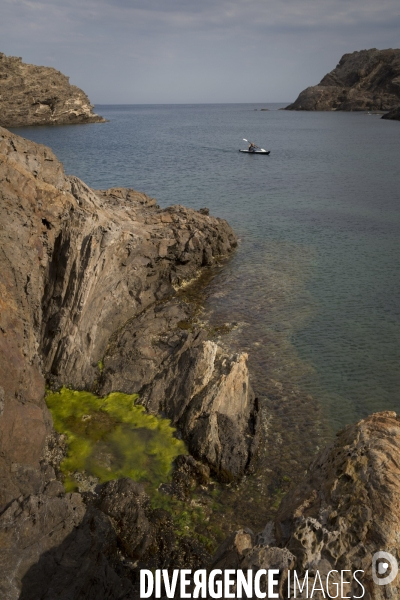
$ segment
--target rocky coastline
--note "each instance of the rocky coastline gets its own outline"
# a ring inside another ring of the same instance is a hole
[[[195,459],[181,463],[187,479],[212,475],[223,482],[237,479],[252,469],[259,443],[259,407],[250,385],[245,354],[230,355],[191,320],[193,310],[175,291],[232,252],[238,242],[227,222],[210,216],[205,208],[198,212],[177,205],[161,211],[155,200],[135,191],[120,188],[103,191],[91,190],[79,179],[65,175],[61,164],[50,150],[0,129],[1,229],[1,273],[2,291],[0,371],[2,407],[0,422],[1,439],[0,460],[2,527],[12,537],[3,537],[3,574],[7,574],[1,588],[3,598],[18,598],[22,580],[29,568],[56,545],[61,547],[85,533],[76,532],[77,525],[93,528],[93,519],[88,512],[95,510],[102,550],[105,513],[78,493],[66,494],[56,476],[64,454],[44,400],[46,382],[55,389],[63,385],[105,394],[112,390],[138,392],[148,411],[168,416],[181,433]],[[143,542],[143,555],[159,564],[161,555],[157,545],[166,533],[169,560],[187,544],[186,559],[205,551],[175,539],[167,513],[151,519],[151,543]],[[149,505],[143,490],[128,480],[129,498],[140,506]],[[84,577],[93,577],[97,567],[90,551]],[[106,570],[113,569],[114,558],[104,549]],[[115,574],[101,584],[113,588],[120,575]],[[162,533],[154,533],[153,527],[159,517]]]
[[[335,69],[323,77],[318,85],[309,87],[301,92],[295,102],[287,106],[285,110],[326,111],[334,110],[345,111],[390,111],[399,107],[400,103],[400,49],[394,49],[378,50],[374,48],[343,55]]]
[[[93,112],[93,106],[85,93],[79,87],[69,84],[69,78],[53,68],[22,63],[22,58],[9,56],[0,52],[0,127],[16,127],[40,125],[55,125],[96,123],[105,122],[104,118]]]
[[[171,480],[159,491],[185,508],[193,507],[192,490],[207,489],[213,481],[234,482],[253,471],[261,442],[261,409],[252,391],[245,353],[230,354],[196,317],[197,306],[184,295],[192,282],[231,255],[238,242],[227,221],[210,216],[207,208],[196,212],[177,205],[161,210],[154,199],[130,189],[92,190],[76,177],[67,175],[51,150],[0,128],[0,288],[1,292],[0,335],[0,593],[5,600],[99,599],[132,600],[139,597],[139,569],[279,569],[281,598],[286,598],[288,569],[314,574],[345,569],[365,571],[362,580],[368,600],[398,597],[398,585],[376,586],[372,579],[372,553],[384,549],[400,559],[399,522],[400,417],[390,412],[375,414],[338,433],[335,441],[318,454],[299,485],[284,498],[274,519],[259,533],[244,528],[231,534],[212,556],[201,535],[193,535],[186,525],[179,531],[169,510],[153,505],[143,485],[125,477],[66,494],[59,466],[67,451],[65,438],[55,431],[44,399],[46,385],[55,390],[64,385],[104,396],[114,391],[136,394],[148,412],[168,417],[186,443],[190,454],[177,456]],[[353,581],[343,590],[344,597],[358,596]],[[317,591],[313,598],[325,597]]]

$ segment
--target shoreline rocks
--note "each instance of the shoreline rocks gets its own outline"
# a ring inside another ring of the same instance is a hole
[[[274,521],[267,524],[265,530],[256,536],[249,530],[237,532],[222,544],[215,556],[213,566],[223,564],[225,568],[249,568],[249,564],[257,564],[261,568],[280,568],[280,588],[287,590],[287,568],[295,569],[301,578],[309,571],[309,589],[313,584],[317,570],[323,578],[331,570],[365,571],[358,576],[366,591],[363,597],[367,600],[378,600],[398,597],[400,590],[398,578],[384,586],[374,584],[372,576],[372,555],[383,549],[400,561],[400,542],[398,534],[400,526],[400,417],[393,412],[382,412],[371,415],[339,432],[335,441],[320,452],[311,465],[302,482],[283,499]],[[354,580],[343,588],[344,597],[360,597],[362,589]],[[313,597],[319,599],[325,597],[318,591]],[[300,598],[311,597],[304,594],[296,596]],[[246,535],[246,544],[239,543]]]
[[[400,49],[379,50],[375,49],[363,50],[343,55],[336,68],[326,75],[318,85],[309,87],[301,92],[295,102],[286,107],[285,110],[325,111],[333,110],[348,111],[369,111],[373,110],[388,111],[400,105]]]
[[[21,57],[13,57],[0,53],[0,127],[16,127],[38,125],[55,125],[93,123],[105,122],[104,118],[93,112],[93,106],[84,92],[79,87],[69,84],[69,78],[53,68],[34,65],[23,63]]]
[[[65,440],[59,447],[44,399],[46,381],[56,388],[65,385],[79,389],[96,390],[102,385],[139,385],[145,405],[155,412],[168,412],[197,456],[222,480],[238,478],[251,468],[259,441],[258,405],[250,386],[245,354],[231,357],[200,329],[189,331],[180,322],[190,317],[188,305],[175,302],[176,290],[235,249],[237,239],[226,221],[209,216],[208,210],[195,211],[177,205],[161,211],[155,200],[132,190],[117,188],[105,191],[92,190],[76,177],[65,175],[61,164],[49,148],[27,141],[0,127],[0,245],[3,258],[0,262],[1,311],[0,316],[0,517],[4,533],[0,546],[4,558],[0,588],[5,599],[17,600],[21,584],[24,598],[39,597],[43,591],[42,566],[57,582],[59,577],[70,577],[69,598],[79,581],[83,590],[96,576],[113,599],[113,589],[131,589],[131,583],[125,581],[125,559],[118,554],[123,540],[117,530],[118,506],[112,514],[88,495],[66,494],[56,476],[65,448]],[[192,540],[175,538],[168,512],[150,514],[159,524],[152,556],[161,565],[163,547],[178,565],[202,555],[205,551]],[[113,365],[111,348],[130,351]],[[78,550],[84,558],[78,564],[73,556]],[[61,566],[64,560],[70,565],[65,572]],[[18,539],[23,540],[24,550],[18,548]],[[203,472],[201,465],[192,472]],[[102,556],[97,564],[93,555]]]
[[[400,121],[400,106],[399,106],[395,108],[394,108],[384,115],[383,114],[382,119],[389,120],[396,120]]]

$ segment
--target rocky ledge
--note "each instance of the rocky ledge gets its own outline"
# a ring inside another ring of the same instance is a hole
[[[400,106],[399,106],[395,108],[394,108],[384,115],[383,114],[382,119],[393,120],[399,120],[400,122]]]
[[[69,83],[69,78],[53,68],[34,65],[23,63],[21,57],[9,57],[0,52],[0,126],[7,127],[15,127],[37,125],[48,125],[71,124],[105,122],[104,118],[92,112],[93,108],[86,94],[79,88]]]
[[[104,394],[111,390],[137,392],[148,411],[169,416],[198,460],[183,458],[181,484],[211,472],[222,481],[237,479],[250,470],[257,453],[260,427],[258,405],[251,388],[245,354],[232,355],[208,336],[205,329],[192,323],[193,309],[176,291],[236,248],[236,237],[226,221],[209,216],[207,208],[196,212],[177,205],[161,210],[154,199],[133,190],[118,188],[102,191],[92,190],[76,177],[68,176],[50,149],[28,141],[0,128],[0,280],[1,298],[0,333],[0,510],[2,514],[2,571],[1,596],[11,600],[20,597],[41,597],[40,576],[22,585],[27,572],[39,573],[42,566],[56,578],[68,576],[56,566],[66,560],[73,585],[84,586],[97,577],[104,589],[101,598],[117,598],[116,590],[131,589],[132,572],[125,582],[123,562],[142,558],[150,564],[178,564],[180,555],[195,562],[205,552],[191,540],[175,540],[168,513],[151,511],[142,488],[133,482],[108,484],[97,492],[96,498],[85,503],[82,494],[65,494],[56,474],[62,454],[44,398],[46,380],[54,389],[63,385]],[[143,536],[121,560],[121,525],[126,501],[129,505],[127,523],[137,517],[141,523],[133,526],[132,536]]]
[[[286,110],[326,111],[330,110],[357,111],[375,110],[388,111],[400,105],[400,49],[390,49],[384,50],[370,49],[344,55],[334,70],[327,74],[318,85],[310,87],[302,91],[295,102],[286,107]]]

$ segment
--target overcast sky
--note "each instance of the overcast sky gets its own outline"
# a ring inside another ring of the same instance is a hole
[[[294,100],[302,89],[319,82],[323,75],[334,67],[344,53],[374,47],[381,49],[400,46],[400,0],[0,0],[0,50],[8,55],[21,56],[25,62],[55,67],[70,77],[71,82],[83,88],[94,103],[290,102]]]

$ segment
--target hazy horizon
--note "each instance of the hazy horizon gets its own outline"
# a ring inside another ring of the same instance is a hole
[[[59,3],[49,0],[3,0],[0,19],[1,51],[7,55],[20,56],[24,62],[54,67],[70,77],[71,83],[83,88],[94,104],[162,104],[288,103],[294,100],[302,89],[317,84],[324,75],[335,67],[343,54],[373,47],[381,49],[399,46],[400,6],[398,0],[382,0],[379,4],[372,0],[324,0],[318,3],[307,0],[201,0],[69,0]]]

